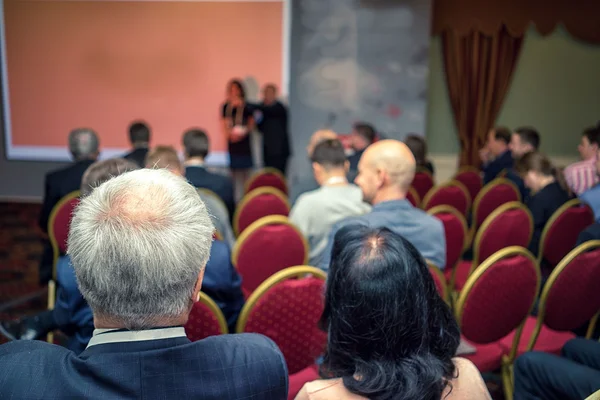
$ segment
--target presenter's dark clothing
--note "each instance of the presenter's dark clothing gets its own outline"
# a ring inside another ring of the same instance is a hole
[[[147,147],[142,147],[144,148],[139,148],[135,149],[123,156],[124,159],[131,161],[137,165],[141,168],[145,168],[145,161],[149,150]]]
[[[270,105],[262,103],[258,107],[262,114],[262,118],[257,127],[263,135],[263,155],[265,167],[270,167],[278,169],[285,175],[287,164],[290,154],[290,150],[288,130],[288,115],[286,107],[278,101]]]
[[[507,150],[492,161],[488,163],[483,166],[484,178],[484,184],[488,183],[497,177],[503,170],[507,170],[513,168],[514,162],[511,152]]]
[[[228,141],[228,148],[230,159],[230,169],[248,169],[253,167],[253,162],[251,149],[250,132],[239,142],[235,142]],[[228,102],[222,105],[221,116],[229,121],[232,127],[238,125],[247,126],[249,117],[252,117],[253,111],[252,107],[247,104],[241,107],[233,107]]]
[[[215,400],[242,399],[267,400],[287,398],[288,376],[286,364],[280,351],[271,340],[261,335],[247,334],[215,336],[191,343],[182,327],[175,327],[134,332],[96,330],[86,350],[78,355],[62,347],[39,341],[13,341],[0,346],[0,398],[15,399],[158,399],[192,399]]]

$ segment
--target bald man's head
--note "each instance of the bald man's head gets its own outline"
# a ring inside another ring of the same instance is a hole
[[[315,147],[320,143],[325,140],[332,140],[337,139],[337,135],[334,131],[326,129],[322,129],[324,130],[319,130],[314,133],[311,137],[309,143],[307,147],[307,153],[309,157],[311,157]]]
[[[370,203],[375,204],[381,201],[403,198],[407,193],[415,175],[416,165],[415,159],[411,151],[404,143],[394,140],[383,140],[370,145],[363,154],[358,165],[358,175],[355,181],[357,185],[361,188],[365,201]]]

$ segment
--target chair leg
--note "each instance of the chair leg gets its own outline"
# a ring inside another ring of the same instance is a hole
[[[56,285],[54,281],[52,280],[51,279],[48,283],[48,310],[52,310],[54,307],[56,299]],[[53,332],[49,332],[51,333],[48,333],[46,339],[48,343],[53,343],[54,341],[54,336]]]
[[[514,381],[513,376],[513,366],[511,362],[504,356],[502,364],[502,379],[503,383],[504,395],[505,400],[512,400],[513,398]]]

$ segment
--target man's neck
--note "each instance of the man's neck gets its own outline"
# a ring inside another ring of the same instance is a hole
[[[376,205],[384,202],[391,201],[395,201],[402,200],[406,199],[406,193],[401,190],[400,188],[396,187],[387,187],[389,188],[384,188],[379,191],[376,195],[372,202],[372,205]]]
[[[149,143],[147,142],[135,142],[137,143],[133,143],[132,146],[135,149],[148,149],[149,147]]]
[[[345,170],[342,169],[338,170],[333,170],[326,174],[326,175],[322,180],[321,186],[343,186],[348,184],[346,176]]]
[[[94,315],[94,327],[97,329],[126,329],[125,324],[121,320],[109,317],[102,316],[98,316]],[[163,327],[184,326],[188,319],[188,315],[183,315],[183,316],[171,318],[164,318],[159,320],[153,321],[149,321],[149,325],[156,328]]]
[[[185,166],[204,166],[205,163],[204,158],[200,157],[193,157],[186,159],[184,163]]]
[[[550,184],[555,182],[555,178],[553,177],[545,177],[547,178],[543,178],[540,182],[540,185],[538,191],[541,190]]]

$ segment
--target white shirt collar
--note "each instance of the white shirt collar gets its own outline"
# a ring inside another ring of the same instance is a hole
[[[95,345],[111,343],[142,341],[166,339],[171,338],[186,337],[185,329],[182,327],[170,327],[166,328],[162,328],[136,331],[131,331],[116,329],[96,329],[93,331],[93,335],[88,344],[87,348]]]

